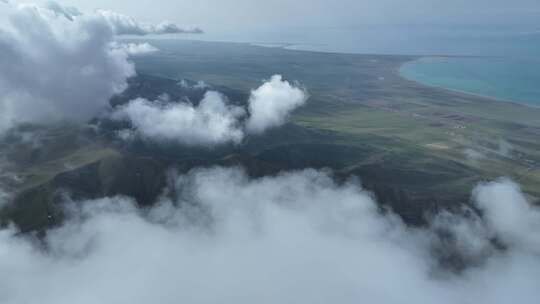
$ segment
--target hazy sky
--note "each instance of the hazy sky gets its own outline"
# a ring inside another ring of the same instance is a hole
[[[377,25],[448,25],[519,26],[536,27],[540,22],[540,1],[536,0],[492,0],[333,0],[172,0],[151,0],[119,0],[115,1],[105,0],[65,0],[59,2],[66,5],[72,5],[84,10],[91,10],[95,8],[104,8],[114,10],[148,22],[153,22],[164,19],[187,25],[198,25],[210,31],[218,32],[232,30],[245,31],[251,29],[280,29],[286,27],[363,27]],[[39,0],[34,2],[48,2]]]

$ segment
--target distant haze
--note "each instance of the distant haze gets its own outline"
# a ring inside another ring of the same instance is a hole
[[[164,0],[160,1],[142,0],[135,2],[124,0],[112,1],[64,0],[59,4],[76,7],[88,13],[100,7],[128,15],[144,23],[151,24],[164,20],[188,27],[199,27],[206,31],[204,35],[181,37],[191,39],[255,43],[285,43],[291,48],[307,50],[354,53],[402,54],[427,55],[437,54],[454,55],[537,55],[540,33],[540,0],[516,0],[510,5],[506,0],[454,0],[413,0],[409,1],[393,0],[265,0],[202,0],[198,1],[180,0]],[[13,3],[21,3],[29,0],[12,0]],[[47,4],[48,0],[39,0],[34,2]],[[0,6],[0,23],[2,22]]]
[[[164,19],[181,24],[198,25],[214,32],[258,28],[275,29],[291,27],[344,27],[367,26],[402,26],[419,25],[423,26],[442,25],[511,26],[538,27],[540,14],[540,0],[515,0],[510,7],[508,0],[453,0],[412,0],[408,1],[394,0],[279,0],[201,0],[197,1],[185,0],[164,0],[160,1],[142,0],[136,2],[125,0],[112,1],[98,0],[64,0],[61,4],[75,6],[83,10],[92,10],[96,8],[105,8],[127,14],[143,21],[154,22]],[[48,1],[33,1],[39,3]],[[16,1],[11,2],[25,2],[20,0]]]

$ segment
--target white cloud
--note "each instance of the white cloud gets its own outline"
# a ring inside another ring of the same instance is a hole
[[[120,92],[127,86],[126,79],[135,74],[133,65],[127,61],[127,53],[109,47],[114,37],[111,29],[100,16],[82,15],[71,21],[55,10],[27,4],[8,8],[10,25],[0,29],[0,89],[0,131],[22,122],[46,122],[59,119],[86,120],[108,106],[109,97]]]
[[[159,299],[159,303],[213,303],[217,302],[236,303],[400,303],[535,303],[539,295],[537,280],[540,274],[540,258],[523,246],[509,242],[505,251],[487,256],[483,263],[457,274],[438,268],[432,254],[433,233],[429,230],[407,228],[391,214],[381,215],[370,194],[352,183],[337,186],[326,174],[312,170],[287,173],[274,177],[251,179],[239,170],[215,168],[195,171],[187,175],[177,177],[169,190],[176,195],[171,199],[163,198],[152,210],[140,211],[126,198],[112,198],[80,203],[80,209],[71,208],[71,220],[46,236],[47,251],[40,250],[27,239],[15,236],[15,230],[0,231],[0,301],[4,303],[150,303]],[[470,228],[451,229],[463,239],[482,239],[484,246],[492,246],[485,239],[502,227],[495,221],[479,230],[470,223],[462,224]],[[520,198],[520,192],[506,181],[481,186],[477,192],[502,191],[507,199]],[[494,196],[484,210],[491,212],[494,203],[498,205],[500,196]],[[535,246],[535,240],[527,239],[526,244]]]
[[[81,16],[82,14],[77,8],[73,7],[65,7],[56,2],[50,1],[43,6],[46,8],[54,12],[58,15],[60,15],[72,21],[74,17]]]
[[[224,96],[216,92],[207,92],[205,96],[197,106],[185,103],[174,103],[152,102],[142,99],[136,99],[117,109],[111,116],[115,119],[130,121],[135,131],[144,138],[155,140],[173,141],[188,145],[212,145],[230,142],[239,143],[243,137],[243,132],[239,123],[239,118],[244,116],[245,112],[241,107],[227,105]]]
[[[192,89],[203,90],[211,87],[209,85],[203,81],[199,81],[192,85],[186,80],[184,78],[177,83],[180,87],[187,89]]]
[[[182,28],[173,23],[166,21],[164,21],[155,25],[143,24],[138,22],[131,17],[108,10],[101,9],[96,11],[97,14],[103,16],[113,30],[116,35],[150,35],[173,34],[179,33],[184,34],[188,33],[195,34],[204,33],[201,29],[196,27],[188,28]]]
[[[19,123],[29,122],[40,123],[67,119],[78,121],[87,120],[109,106],[108,102],[111,96],[124,90],[127,86],[126,79],[136,74],[133,64],[128,61],[128,56],[157,51],[150,44],[119,44],[114,41],[115,34],[159,34],[185,32],[197,32],[196,29],[186,30],[168,22],[152,25],[142,24],[127,16],[108,11],[101,10],[88,14],[82,13],[74,7],[64,7],[54,2],[50,2],[43,6],[28,4],[13,5],[8,3],[1,15],[6,15],[0,24],[0,89],[0,133]]]
[[[274,75],[271,79],[252,92],[249,101],[249,110],[250,116],[247,122],[247,130],[251,133],[259,134],[265,131],[266,129],[276,127],[284,124],[286,119],[291,112],[298,107],[304,104],[307,99],[306,93],[301,89],[292,85],[288,82],[283,80],[280,75]]]
[[[476,188],[474,195],[475,201],[478,207],[485,212],[485,218],[496,233],[505,243],[530,249],[540,254],[540,212],[537,208],[532,206],[520,190],[519,185],[506,179],[503,179],[497,182],[483,184]]]
[[[137,134],[148,140],[164,140],[193,146],[197,145],[212,146],[231,142],[237,144],[241,142],[247,132],[259,134],[270,128],[284,124],[291,111],[300,106],[306,101],[306,92],[282,80],[281,76],[276,75],[252,92],[248,102],[250,116],[246,118],[246,110],[240,106],[229,105],[225,97],[216,92],[208,92],[198,106],[182,103],[166,103],[159,101],[152,102],[141,99],[134,100],[114,111],[111,116],[113,119],[130,121]],[[177,84],[185,88],[203,89],[209,87],[203,81],[191,86],[187,81],[183,80]],[[123,130],[119,134],[121,138],[130,140],[134,137],[132,132]]]
[[[113,43],[112,47],[115,49],[124,51],[126,53],[131,56],[136,56],[148,54],[157,52],[159,49],[148,43]]]

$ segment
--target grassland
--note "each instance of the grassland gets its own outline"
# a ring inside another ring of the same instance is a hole
[[[540,109],[425,86],[403,79],[398,72],[400,66],[416,57],[312,53],[235,44],[186,41],[160,40],[151,42],[162,50],[154,55],[135,58],[139,74],[163,77],[142,76],[143,85],[127,92],[126,99],[143,95],[150,99],[164,92],[177,99],[184,95],[176,84],[179,79],[203,80],[223,92],[234,102],[243,103],[251,90],[273,74],[282,74],[287,80],[296,81],[308,90],[310,97],[307,105],[293,113],[290,124],[261,136],[248,138],[243,145],[222,147],[208,150],[140,143],[127,147],[116,143],[114,138],[93,134],[81,126],[63,125],[44,129],[39,136],[39,143],[18,140],[3,142],[0,151],[0,160],[7,159],[20,180],[11,186],[17,194],[17,205],[0,212],[0,221],[13,220],[26,231],[41,229],[61,218],[54,197],[59,189],[67,187],[84,197],[121,194],[134,197],[143,205],[150,203],[163,187],[166,171],[171,165],[185,171],[197,166],[226,165],[242,165],[253,175],[273,174],[278,171],[310,167],[329,167],[340,177],[357,176],[367,188],[376,194],[380,202],[390,205],[410,223],[420,223],[422,214],[432,207],[455,205],[467,201],[472,189],[478,182],[491,180],[504,176],[514,179],[533,197],[540,198]]]
[[[540,140],[540,109],[442,89],[428,87],[402,78],[398,71],[403,63],[418,58],[409,56],[392,56],[329,54],[293,51],[233,44],[219,44],[189,41],[155,41],[156,45],[162,50],[161,54],[137,60],[137,65],[142,72],[174,78],[183,77],[241,89],[246,91],[257,86],[264,79],[275,73],[283,74],[286,78],[300,83],[307,88],[311,96],[308,106],[295,113],[292,120],[298,125],[312,129],[330,131],[335,135],[331,140],[334,144],[372,147],[373,156],[360,155],[349,163],[349,167],[366,164],[367,160],[399,159],[396,170],[403,168],[428,171],[432,168],[453,167],[464,173],[458,178],[424,186],[436,190],[469,191],[477,182],[507,176],[520,182],[526,191],[540,198]],[[474,151],[476,157],[469,156],[466,151]]]

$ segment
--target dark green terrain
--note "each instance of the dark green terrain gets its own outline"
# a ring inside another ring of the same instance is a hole
[[[452,208],[468,201],[472,189],[478,182],[507,176],[519,182],[532,197],[540,197],[540,110],[470,95],[426,87],[401,78],[398,72],[399,66],[415,57],[311,53],[235,44],[166,40],[152,41],[161,51],[153,55],[134,58],[140,75],[130,81],[129,90],[111,100],[113,107],[140,96],[153,100],[166,92],[173,102],[199,101],[206,90],[219,90],[235,103],[245,103],[250,91],[274,74],[281,74],[288,80],[297,81],[309,91],[310,98],[307,105],[294,113],[289,124],[260,136],[246,138],[242,145],[228,145],[215,148],[189,148],[170,143],[138,141],[127,144],[117,139],[114,132],[120,127],[117,123],[97,118],[87,126],[69,125],[52,126],[46,129],[25,125],[2,140],[0,151],[4,165],[4,172],[19,172],[17,179],[1,177],[5,188],[16,193],[15,201],[0,211],[0,218],[4,224],[13,221],[23,232],[40,231],[61,221],[66,197],[77,199],[93,198],[120,194],[134,197],[139,205],[148,206],[160,195],[167,182],[167,174],[172,167],[182,173],[199,166],[243,166],[251,176],[260,176],[309,167],[331,169],[339,181],[353,176],[358,177],[364,186],[375,194],[381,204],[391,207],[410,224],[423,224],[426,214],[440,208]],[[187,89],[177,84],[182,79],[197,81],[202,80],[212,86],[204,89]],[[478,151],[482,158],[466,157],[466,150]],[[501,141],[512,148],[501,151]],[[30,141],[25,134],[33,134]]]

